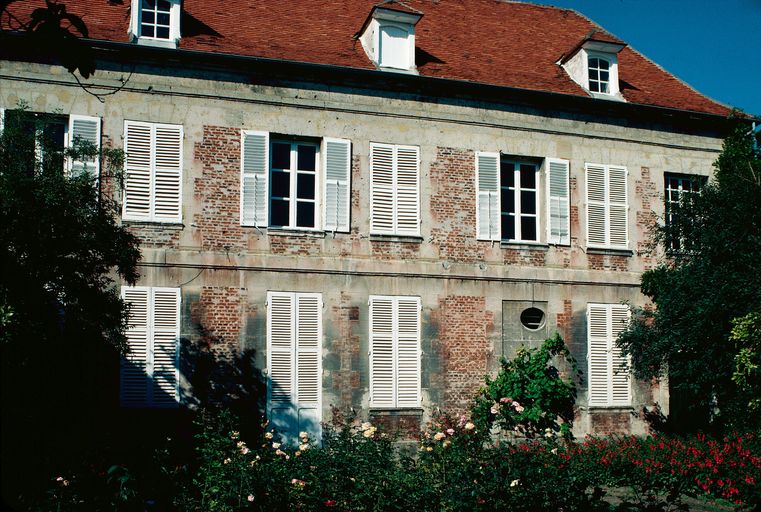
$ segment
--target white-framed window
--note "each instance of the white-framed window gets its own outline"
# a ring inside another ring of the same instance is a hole
[[[369,296],[370,320],[370,406],[374,408],[420,408],[421,366],[421,301],[419,297],[407,296]]]
[[[294,445],[300,432],[306,431],[319,438],[321,416],[322,360],[322,295],[318,293],[271,292],[267,296],[267,413],[270,424],[282,433],[286,442]]]
[[[668,173],[664,173],[665,197],[665,222],[667,226],[672,225],[676,214],[675,207],[694,194],[698,194],[706,182],[706,178],[702,176]],[[668,250],[674,252],[689,250],[690,242],[682,237],[673,236],[666,240],[666,245]]]
[[[326,137],[318,141],[275,136],[259,131],[243,131],[241,145],[241,224],[245,226],[348,232],[350,228],[350,197],[351,141]]]
[[[587,243],[588,247],[619,249],[628,249],[628,213],[627,168],[619,166],[596,164],[586,164],[587,236]]]
[[[588,58],[588,87],[591,92],[610,94],[610,70],[611,64],[609,60],[603,57],[590,55]]]
[[[164,45],[175,47],[180,38],[181,0],[132,0],[133,9],[131,15],[132,26],[131,31],[140,43]]]
[[[382,67],[406,70],[411,69],[414,56],[414,33],[411,25],[394,24],[389,22],[381,22],[379,26],[379,38],[378,65]]]
[[[101,143],[101,117],[73,114],[54,114],[29,112],[21,110],[6,110],[0,109],[0,132],[4,124],[6,115],[13,117],[9,124],[16,124],[16,128],[29,135],[30,144],[34,144],[34,159],[39,163],[45,163],[50,158],[62,158],[62,151],[66,148],[73,148],[81,142],[87,142],[91,144],[99,151]],[[72,173],[86,170],[90,174],[98,177],[100,160],[96,157],[75,159],[68,157],[61,160],[63,169],[67,172]]]
[[[125,173],[122,216],[124,220],[175,223],[181,223],[183,159],[183,126],[178,125],[125,121],[124,135],[125,165]]]
[[[570,245],[569,182],[569,161],[555,158],[547,158],[544,162],[544,184],[541,183],[540,164],[536,162],[502,158],[499,153],[477,152],[476,157],[477,211],[477,239],[521,243],[539,243],[541,239],[542,210],[546,219],[546,241],[551,244]],[[541,206],[543,196],[546,207]]]
[[[180,288],[171,288],[136,286],[138,287],[122,287],[121,294],[122,298],[129,308],[129,322],[126,334],[129,351],[121,360],[120,383],[120,404],[125,407],[176,407],[179,401],[178,372],[180,309]]]
[[[420,236],[420,151],[418,146],[399,145],[380,143],[370,143],[371,190],[371,234],[414,236]]]
[[[590,406],[610,407],[625,406],[631,405],[631,377],[628,368],[628,359],[622,355],[621,351],[616,344],[617,337],[626,327],[629,321],[630,313],[628,306],[619,304],[595,304],[589,303],[587,307],[588,347],[588,402]]]

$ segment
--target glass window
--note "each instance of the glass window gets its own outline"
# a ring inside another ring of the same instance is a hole
[[[588,61],[588,65],[589,91],[610,94],[610,63],[605,59],[594,57],[590,57]]]
[[[678,210],[678,206],[686,200],[693,194],[698,193],[705,183],[706,178],[701,176],[687,175],[665,174],[665,222],[667,226],[672,226],[678,213],[683,214],[686,212]],[[676,236],[669,236],[666,242],[667,250],[677,252],[689,249],[687,242],[684,237]]]
[[[503,241],[520,242],[539,242],[538,215],[537,207],[538,203],[538,169],[536,164],[528,163],[502,161],[500,169],[501,175],[501,237]]]
[[[270,174],[271,178],[270,193],[270,226],[274,227],[297,228],[315,228],[317,224],[316,216],[317,208],[317,174],[319,154],[319,147],[315,144],[303,142],[273,141],[271,146]]]
[[[171,17],[172,2],[168,0],[142,0],[140,16],[140,37],[166,40],[170,39]]]

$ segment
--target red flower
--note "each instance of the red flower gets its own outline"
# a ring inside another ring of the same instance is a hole
[[[334,500],[330,499],[324,502],[324,505],[327,507],[333,507],[338,503]]]

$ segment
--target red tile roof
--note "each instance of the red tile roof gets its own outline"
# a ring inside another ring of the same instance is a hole
[[[503,0],[403,0],[403,8],[424,13],[416,28],[416,64],[420,75],[580,96],[588,95],[556,62],[592,33],[597,41],[621,42],[588,19],[572,10]],[[184,0],[180,48],[184,49],[370,69],[374,68],[355,35],[378,0],[191,0]],[[627,102],[721,115],[729,114],[729,108],[699,93],[628,46],[619,53],[619,75],[622,93]],[[130,0],[60,0],[71,12],[82,15],[91,38],[127,42],[128,38]],[[23,20],[42,0],[22,0],[10,3],[9,11],[0,17],[0,28],[7,30],[18,26],[11,16]]]

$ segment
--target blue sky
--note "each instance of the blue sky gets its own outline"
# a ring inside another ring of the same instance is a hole
[[[535,3],[571,8],[581,13],[606,29],[664,68],[702,93],[716,100],[761,117],[761,0],[529,0]]]

